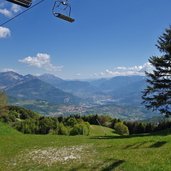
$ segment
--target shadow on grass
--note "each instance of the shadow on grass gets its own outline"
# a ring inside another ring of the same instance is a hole
[[[77,171],[81,169],[85,168],[85,164],[81,164],[80,166],[76,167],[73,168],[68,171]]]
[[[123,160],[117,160],[115,161],[107,167],[100,170],[103,171],[110,171],[114,170],[123,163],[126,161]]]
[[[127,136],[112,135],[110,136],[92,136],[91,139],[125,139],[132,138],[141,137],[156,136],[164,136],[171,135],[171,129],[166,129],[168,130],[165,130],[158,132],[149,133],[135,134]]]
[[[167,143],[166,141],[159,141],[157,142],[156,142],[150,146],[148,147],[151,148],[160,148],[161,147]]]
[[[143,141],[145,142],[140,142],[128,145],[123,148],[124,149],[131,149],[146,148],[159,148],[166,144],[168,142],[164,141],[156,141],[158,142],[152,141]],[[149,145],[150,142],[151,145]]]
[[[148,141],[139,142],[131,144],[130,144],[124,147],[123,149],[131,149],[146,148],[159,148],[163,146],[168,142],[166,141],[160,141],[150,140]],[[125,138],[129,139],[127,138],[139,137],[150,136],[148,135],[132,135],[130,136],[99,136],[91,137],[91,139],[105,140],[112,139],[127,139]],[[152,136],[151,133],[150,135]]]
[[[151,142],[155,142],[153,141],[143,141],[145,142],[140,142],[129,145],[128,145],[122,149],[137,149]]]
[[[87,170],[93,170],[106,171],[110,171],[114,170],[118,167],[125,162],[125,160],[111,159],[104,161],[103,162],[98,164],[98,165],[93,166],[95,167],[91,166],[92,167],[91,169],[86,167],[88,166],[85,164],[80,164],[79,166],[75,167],[74,167],[68,171],[76,171],[84,169]],[[105,166],[106,165],[108,166]]]
[[[117,139],[130,138],[130,136],[117,136],[113,135],[115,136],[93,136],[89,138],[92,139],[103,139],[101,140],[106,139],[106,140],[109,139]]]

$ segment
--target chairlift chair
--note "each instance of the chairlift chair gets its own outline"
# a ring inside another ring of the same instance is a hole
[[[69,3],[68,4],[68,0],[56,0],[53,7],[52,12],[54,16],[64,20],[72,23],[73,22],[76,20],[70,17],[71,11],[71,7]],[[59,13],[59,7],[63,8],[62,9]]]
[[[15,4],[28,8],[31,6],[32,2],[32,0],[6,0],[8,1]]]

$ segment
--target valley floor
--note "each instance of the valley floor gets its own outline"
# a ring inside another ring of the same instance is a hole
[[[12,129],[7,127],[6,125],[0,124],[0,170],[5,171],[63,171],[80,171],[84,170],[91,171],[140,171],[171,171],[171,136],[164,133],[153,135],[141,135],[125,137],[119,136],[117,134],[113,133],[111,129],[105,128],[102,131],[102,128],[98,126],[91,126],[91,136],[68,136],[46,135],[23,135]]]

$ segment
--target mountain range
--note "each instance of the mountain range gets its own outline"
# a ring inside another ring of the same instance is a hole
[[[64,103],[71,104],[76,104],[80,103],[81,99],[69,93],[63,91],[53,86],[52,85],[40,80],[39,78],[35,76],[29,75],[24,76],[14,72],[3,72],[5,73],[0,73],[0,86],[2,90],[4,90],[7,94],[9,96],[22,99],[35,100],[43,100],[53,104],[66,104]]]
[[[69,114],[73,112],[82,113],[86,114],[95,111],[101,112],[96,109],[104,109],[100,111],[113,114],[116,112],[111,110],[116,110],[117,114],[121,115],[125,115],[127,113],[131,113],[131,105],[132,107],[132,113],[136,111],[142,114],[144,113],[147,114],[147,111],[144,110],[141,104],[142,100],[141,95],[146,85],[146,78],[143,76],[121,76],[105,79],[101,79],[88,81],[72,80],[65,80],[50,74],[44,74],[40,76],[26,75],[24,76],[15,72],[9,71],[11,72],[4,72],[0,73],[0,89],[6,92],[12,104],[19,105],[33,109],[44,114],[55,113],[67,113]],[[120,113],[119,111],[124,111]],[[112,109],[111,104],[113,107]]]
[[[55,87],[60,89],[66,92],[68,92],[83,99],[89,99],[102,100],[102,101],[111,99],[111,101],[114,101],[119,103],[120,104],[127,104],[131,105],[132,104],[136,105],[140,105],[141,101],[141,93],[144,89],[146,85],[146,81],[144,76],[121,76],[115,77],[108,79],[102,79],[87,81],[83,81],[75,80],[71,81],[63,80],[59,78],[49,74],[45,74],[38,77],[41,80],[54,86]]]

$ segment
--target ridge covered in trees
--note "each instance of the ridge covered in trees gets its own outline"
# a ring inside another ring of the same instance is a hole
[[[0,116],[1,121],[9,124],[14,128],[23,133],[30,134],[47,134],[52,133],[50,134],[65,135],[89,135],[89,130],[90,126],[88,122],[83,121],[81,118],[69,117],[65,118],[61,117],[57,118],[58,117],[49,117],[41,116],[41,115],[30,110],[25,109],[21,107],[15,106],[9,106],[8,109],[9,110],[8,114],[4,114]]]
[[[112,118],[109,116],[94,115],[90,115],[84,116],[76,115],[65,117],[60,116],[58,117],[46,117],[39,114],[30,110],[22,108],[23,107],[13,106],[8,106],[8,113],[5,113],[0,115],[0,121],[7,123],[14,128],[23,133],[28,134],[45,134],[68,135],[89,135],[90,129],[90,125],[99,125],[115,129],[116,132],[121,135],[137,134],[146,133],[152,133],[158,131],[160,131],[166,129],[171,128],[171,121],[168,120],[155,123],[152,123],[140,121],[121,121],[120,119]]]

